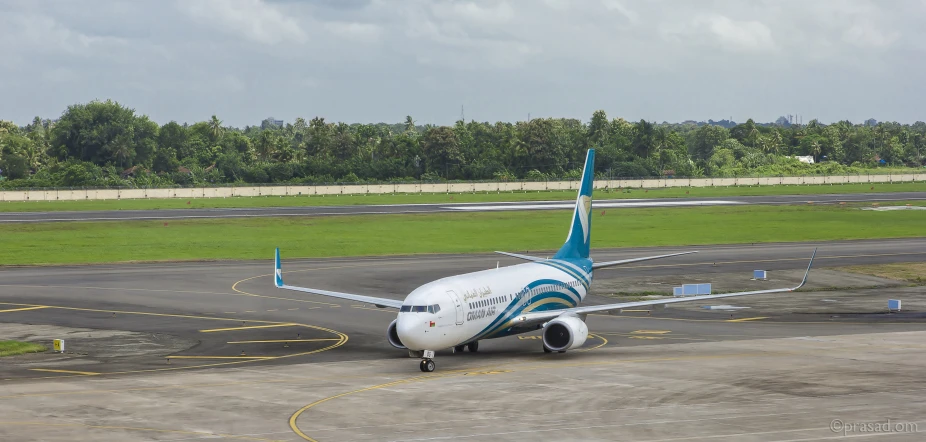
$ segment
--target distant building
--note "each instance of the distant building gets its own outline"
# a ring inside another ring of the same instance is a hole
[[[800,162],[808,164],[813,164],[815,163],[814,158],[813,156],[794,156],[791,158],[795,158],[799,160]]]
[[[273,126],[277,127],[281,127],[284,125],[284,121],[282,120],[275,119],[274,117],[269,117],[262,121],[261,126],[262,129],[266,129],[269,127]]]

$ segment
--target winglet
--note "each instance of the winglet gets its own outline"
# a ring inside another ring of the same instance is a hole
[[[275,286],[279,288],[283,287],[283,283],[281,265],[280,254],[279,248],[276,248],[275,255]]]
[[[817,248],[815,248],[812,255],[806,271],[801,283],[796,287],[791,290],[795,290],[799,289],[805,285],[808,279],[809,273],[815,256],[817,252]]]

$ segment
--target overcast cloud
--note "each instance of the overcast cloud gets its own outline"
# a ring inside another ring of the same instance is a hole
[[[789,113],[829,122],[842,119],[923,120],[926,97],[926,0],[896,1],[840,0],[716,0],[712,1],[626,0],[457,0],[156,0],[126,1],[92,0],[51,1],[0,0],[0,118],[26,124],[34,116],[57,117],[68,104],[113,98],[159,121],[200,122],[214,113],[230,125],[257,124],[268,115],[290,121],[299,116],[351,122],[401,122],[409,114],[421,123],[449,124],[459,118],[462,104],[466,119],[515,121],[540,116],[588,118],[595,109],[605,109],[611,117],[665,121],[720,119],[770,121]]]

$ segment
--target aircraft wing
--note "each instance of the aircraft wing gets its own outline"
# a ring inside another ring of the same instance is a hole
[[[399,300],[346,293],[316,289],[306,288],[287,285],[283,283],[279,249],[277,247],[275,257],[275,278],[274,283],[277,288],[296,291],[342,299],[372,304],[383,307],[401,308],[403,301]]]
[[[518,325],[545,322],[561,315],[582,315],[597,312],[637,307],[668,304],[684,302],[708,300],[743,296],[789,292],[799,289],[805,285],[817,250],[815,248],[802,281],[799,285],[795,287],[730,293],[711,295],[680,297],[665,299],[630,302],[571,308],[567,309],[528,313],[515,318],[513,322]]]

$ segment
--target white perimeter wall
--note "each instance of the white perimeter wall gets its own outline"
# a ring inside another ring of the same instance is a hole
[[[345,185],[233,187],[167,189],[29,190],[0,191],[0,201],[97,200],[159,198],[205,198],[251,196],[285,196],[308,195],[363,194],[491,192],[506,191],[575,190],[578,186],[578,181],[551,181],[543,182],[443,183]],[[787,177],[737,178],[689,178],[613,180],[596,180],[595,189],[739,186],[820,184],[926,182],[926,173],[909,174]]]

